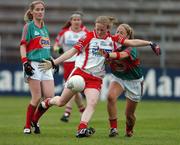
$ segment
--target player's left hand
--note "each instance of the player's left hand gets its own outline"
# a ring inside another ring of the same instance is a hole
[[[53,66],[52,61],[54,60],[50,61],[52,60],[45,60],[44,58],[43,62],[38,65],[38,67],[40,70],[41,71],[45,71],[50,69],[54,67]]]
[[[153,43],[150,43],[150,45],[152,49],[157,56],[161,55],[161,51],[160,46],[155,43],[151,42]]]

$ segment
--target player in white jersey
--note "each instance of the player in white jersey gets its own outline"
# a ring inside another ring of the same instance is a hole
[[[55,51],[60,53],[65,52],[72,48],[78,41],[80,38],[88,32],[87,28],[82,24],[82,16],[83,16],[81,12],[77,11],[72,14],[70,18],[65,24],[58,34],[55,41],[54,48]],[[84,104],[83,106],[82,98],[80,93],[78,93],[74,95],[74,96],[66,105],[65,111],[63,115],[60,119],[60,120],[64,122],[68,122],[72,111],[73,102],[75,101],[76,103],[80,113],[82,113],[85,109]],[[74,68],[77,54],[75,54],[75,55],[63,62],[64,74],[64,81],[66,82],[70,74]]]
[[[53,61],[49,61],[47,60],[39,65],[39,67],[42,71],[47,70],[51,68],[55,65],[59,64],[70,58],[74,55],[78,53],[76,61],[75,68],[71,76],[75,75],[79,75],[83,77],[85,81],[85,86],[84,93],[86,97],[87,104],[85,110],[82,115],[81,118],[76,137],[87,137],[92,135],[96,131],[92,128],[88,128],[88,124],[95,110],[96,105],[98,101],[101,89],[102,79],[105,73],[105,58],[98,53],[100,48],[110,52],[115,50],[115,42],[118,42],[126,46],[145,46],[150,45],[150,41],[135,39],[130,40],[122,38],[119,36],[112,36],[109,32],[111,24],[109,17],[105,16],[98,16],[95,23],[95,28],[92,32],[88,32],[87,35],[80,39],[78,43],[71,49],[67,51],[62,55]],[[75,93],[69,88],[65,87],[61,95],[62,96],[56,96],[53,98],[46,99],[41,102],[41,107],[45,109],[53,105],[61,107],[65,105],[72,97]]]

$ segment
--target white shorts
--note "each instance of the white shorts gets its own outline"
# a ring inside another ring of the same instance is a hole
[[[139,79],[133,80],[123,80],[117,77],[112,74],[112,78],[111,82],[113,82],[113,81],[118,83],[123,88],[125,92],[125,96],[131,100],[135,102],[139,102],[141,99],[143,92],[143,79],[144,81],[143,77]]]
[[[35,69],[33,70],[34,74],[31,76],[26,75],[24,71],[25,76],[24,74],[25,78],[25,82],[29,82],[26,80],[29,78],[36,80],[41,80],[39,81],[46,80],[54,80],[53,75],[52,69],[45,71],[40,71],[38,68],[38,64],[41,62],[36,62],[32,61],[31,64],[31,66]]]

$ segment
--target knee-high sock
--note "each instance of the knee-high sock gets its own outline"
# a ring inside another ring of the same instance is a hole
[[[35,113],[34,113],[32,121],[36,123],[37,123],[40,118],[49,108],[45,109],[42,109],[38,107]]]
[[[26,117],[26,123],[25,127],[28,128],[32,127],[31,126],[31,123],[34,113],[36,109],[36,106],[34,106],[30,104],[29,104],[27,108]]]

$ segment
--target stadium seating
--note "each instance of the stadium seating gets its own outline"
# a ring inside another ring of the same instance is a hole
[[[180,1],[178,0],[114,0],[72,0],[53,0],[49,1],[47,0],[46,23],[49,29],[52,45],[56,36],[60,28],[70,16],[72,12],[77,10],[81,10],[85,13],[84,22],[87,27],[92,30],[94,23],[95,18],[100,15],[106,15],[113,16],[118,18],[120,23],[128,23],[134,28],[135,32],[135,37],[154,41],[161,45],[162,49],[166,50],[166,66],[171,68],[180,66],[180,60],[179,56],[180,52],[180,21],[179,17],[180,11]],[[29,0],[7,0],[3,1],[0,1],[0,37],[1,53],[0,62],[20,62],[19,47],[19,42],[21,38],[21,34],[22,28],[24,24],[23,20],[23,16],[28,6]],[[140,57],[144,66],[155,67],[160,67],[160,57],[155,56],[149,47],[144,47],[139,49],[140,53]]]

